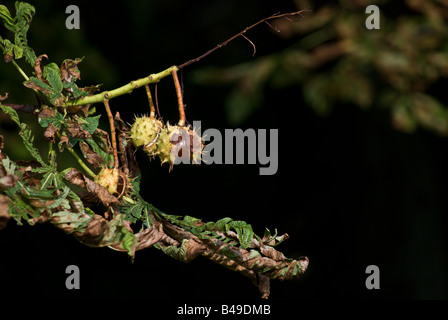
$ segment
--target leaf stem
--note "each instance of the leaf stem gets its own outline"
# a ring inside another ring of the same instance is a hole
[[[150,109],[150,118],[155,118],[155,109],[154,104],[151,93],[148,83],[145,87],[149,103]]]
[[[30,80],[26,73],[23,70],[15,61],[15,60],[10,61],[12,62],[12,63],[23,77],[24,77],[26,81],[29,81]]]
[[[115,129],[114,120],[109,104],[108,100],[104,100],[103,102],[108,116],[110,126],[111,134],[112,145],[113,149],[114,163],[114,167],[117,168],[119,167],[118,153],[117,150],[116,133]]]
[[[179,115],[179,119],[178,126],[182,126],[181,127],[185,125],[186,119],[183,100],[181,87],[179,81],[177,74],[177,70],[173,70],[172,73],[176,90],[177,97],[178,103]]]
[[[74,149],[70,147],[66,147],[66,148],[72,155],[77,161],[80,166],[84,169],[87,174],[93,178],[96,178],[96,176],[90,169],[76,153]]]

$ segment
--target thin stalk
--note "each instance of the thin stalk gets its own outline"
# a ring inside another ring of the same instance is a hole
[[[154,104],[151,93],[149,86],[150,85],[145,85],[145,87],[149,103],[150,107],[150,118],[155,118],[155,109]]]
[[[116,134],[114,121],[112,113],[109,104],[108,100],[104,100],[103,102],[108,116],[110,126],[111,134],[112,145],[113,149],[114,163],[114,167],[116,168],[120,167],[119,166],[118,154],[117,149]]]
[[[87,174],[93,178],[96,178],[96,176],[90,169],[82,160],[71,147],[69,147],[65,148],[69,151],[76,160],[80,166],[84,169]]]
[[[183,100],[182,91],[177,74],[177,70],[172,70],[172,75],[174,80],[176,91],[178,103],[179,113],[179,120],[178,125],[180,126],[184,126],[186,121],[186,118],[185,113]]]
[[[15,60],[10,61],[12,62],[12,63],[23,77],[24,77],[26,81],[29,81],[30,80],[26,73],[22,70],[22,69],[15,61]],[[37,91],[36,89],[35,91]]]
[[[85,171],[87,174],[93,178],[96,178],[96,174],[91,171],[90,169],[84,162],[76,153],[73,148],[69,147],[66,147],[66,148],[72,155],[78,163]],[[59,133],[57,133],[58,137],[61,138],[61,134]]]

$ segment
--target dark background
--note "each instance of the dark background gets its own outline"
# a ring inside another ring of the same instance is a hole
[[[391,128],[388,112],[381,110],[363,111],[348,105],[339,105],[328,117],[320,117],[304,104],[297,88],[265,90],[263,105],[240,128],[279,129],[279,168],[275,176],[258,176],[259,165],[222,165],[178,166],[170,173],[156,161],[149,162],[141,152],[137,153],[144,180],[142,188],[145,199],[166,213],[192,216],[212,222],[227,216],[250,223],[260,236],[266,227],[291,236],[277,248],[289,257],[296,258],[306,254],[310,260],[309,269],[301,279],[289,282],[272,281],[270,302],[306,299],[446,299],[448,295],[446,230],[447,222],[448,140],[423,130],[408,135]],[[83,85],[103,83],[103,90],[112,89],[130,81],[184,62],[201,54],[254,22],[274,13],[297,10],[293,1],[108,1],[101,4],[91,1],[30,1],[37,9],[28,40],[38,55],[45,53],[58,64],[65,58],[86,57],[80,66]],[[0,290],[13,297],[26,293],[30,297],[73,299],[124,298],[154,300],[171,300],[175,302],[244,299],[261,302],[257,289],[248,279],[201,258],[187,264],[173,260],[154,248],[137,252],[134,264],[124,253],[86,247],[49,224],[18,226],[11,220],[6,229],[0,231]],[[257,45],[257,54],[252,58],[252,46],[241,37],[201,61],[182,70],[185,101],[188,121],[201,120],[203,128],[218,128],[221,132],[231,127],[226,121],[222,102],[231,88],[202,86],[191,80],[194,71],[207,66],[230,66],[287,48],[295,39],[283,40],[264,24],[246,34]],[[129,122],[137,115],[150,112],[144,90],[136,90],[130,95],[114,99],[110,106]],[[9,92],[11,101],[25,103],[33,99],[16,84],[21,80],[11,65],[0,64],[1,93]],[[158,101],[163,120],[178,121],[175,92],[172,81],[167,77],[158,84]],[[78,4],[81,14],[81,30],[65,29],[65,8],[70,4]],[[81,289],[70,291],[65,288],[65,268],[71,264],[79,266],[81,273]],[[381,271],[380,290],[366,290],[367,265],[377,265]],[[20,151],[6,142],[9,154]],[[16,130],[14,126],[2,125],[3,132]]]

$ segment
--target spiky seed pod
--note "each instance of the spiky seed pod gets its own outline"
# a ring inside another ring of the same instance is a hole
[[[187,157],[191,164],[199,164],[201,160],[201,156],[203,147],[202,139],[197,132],[189,127],[185,126],[170,125],[169,123],[165,126],[157,119],[146,117],[136,118],[136,119],[130,130],[130,137],[135,147],[142,147],[147,154],[152,157],[158,156],[162,164],[168,163],[171,171],[178,159]],[[188,155],[183,155],[184,150],[188,152]]]
[[[163,135],[161,134],[159,143],[160,147],[158,155],[163,164],[166,162],[170,164],[170,171],[179,158],[185,159],[187,157],[189,163],[196,164],[200,164],[202,151],[204,146],[201,137],[197,133],[189,127],[177,126],[176,125],[172,126],[167,123],[166,131]],[[186,151],[187,155],[182,154]]]
[[[151,153],[154,151],[156,141],[158,140],[159,135],[162,130],[163,126],[162,122],[154,118],[146,117],[145,116],[140,118],[138,117],[136,118],[134,123],[131,128],[130,132],[131,140],[135,147],[139,147],[143,146],[146,152]]]
[[[98,175],[95,178],[95,182],[100,185],[106,188],[109,192],[109,193],[113,195],[113,194],[117,193],[119,180],[119,170],[115,168],[111,169],[107,168],[102,168]]]

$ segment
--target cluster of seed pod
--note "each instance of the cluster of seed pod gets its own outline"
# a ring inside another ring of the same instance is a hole
[[[159,157],[161,164],[168,163],[171,171],[174,165],[181,162],[186,163],[199,164],[201,160],[201,156],[204,145],[201,138],[196,131],[189,126],[171,125],[168,123],[165,125],[159,120],[154,117],[142,116],[144,117],[137,117],[130,130],[130,137],[132,142],[135,147],[140,147],[151,157]]]

